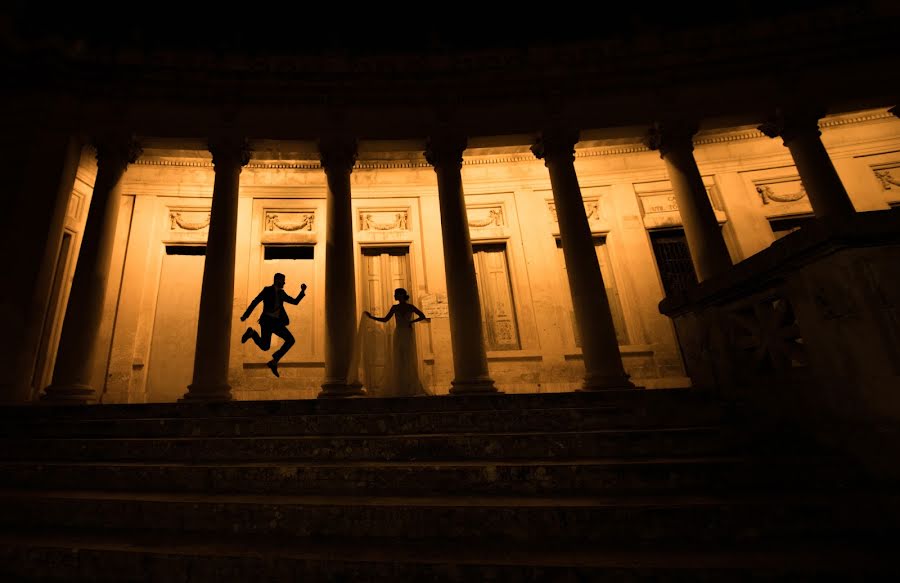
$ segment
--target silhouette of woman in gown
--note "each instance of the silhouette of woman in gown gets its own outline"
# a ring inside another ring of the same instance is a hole
[[[381,396],[411,396],[427,394],[419,379],[417,362],[418,358],[414,331],[412,324],[421,321],[430,321],[420,309],[408,302],[409,296],[406,290],[402,288],[397,288],[394,293],[394,298],[398,303],[393,305],[387,315],[378,318],[367,311],[363,314],[371,319],[381,322],[387,322],[394,316],[395,326],[392,344],[391,359],[385,385],[386,391]]]

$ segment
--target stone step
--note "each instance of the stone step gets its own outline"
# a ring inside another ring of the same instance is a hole
[[[247,417],[282,415],[346,414],[367,413],[407,413],[437,411],[506,410],[572,408],[610,406],[643,406],[654,407],[693,406],[721,407],[688,389],[631,389],[587,392],[508,394],[474,396],[452,396],[446,395],[406,398],[367,398],[287,400],[139,404],[63,405],[32,404],[0,406],[0,419],[19,421],[27,419],[99,419],[166,418]]]
[[[0,491],[0,525],[8,530],[22,527],[124,530],[209,534],[220,533],[299,537],[357,537],[361,542],[371,538],[446,538],[470,540],[539,541],[590,541],[600,544],[635,544],[671,541],[716,544],[724,542],[793,540],[878,539],[897,534],[882,510],[888,503],[880,496],[865,492],[836,495],[801,494],[608,497],[345,496],[225,495],[91,491],[6,491]]]
[[[895,556],[889,551],[851,543],[810,546],[794,542],[773,548],[669,547],[646,549],[619,547],[598,548],[597,544],[570,542],[560,548],[545,544],[534,546],[480,540],[478,545],[449,540],[422,541],[400,540],[336,540],[225,536],[168,535],[163,538],[154,533],[130,532],[106,533],[14,530],[0,533],[0,573],[5,580],[78,583],[220,583],[224,581],[263,581],[275,583],[352,581],[356,583],[419,581],[435,583],[458,583],[483,581],[519,583],[601,581],[631,582],[664,581],[671,583],[811,582],[888,581],[900,578]]]
[[[0,573],[5,580],[77,583],[220,583],[224,581],[262,581],[276,583],[352,581],[358,583],[420,581],[435,583],[458,583],[484,581],[516,583],[602,581],[630,582],[665,581],[669,583],[813,582],[888,581],[900,578],[895,556],[888,550],[846,542],[830,546],[808,546],[795,542],[772,548],[670,547],[643,549],[620,547],[598,548],[597,544],[571,542],[561,547],[544,544],[537,546],[481,541],[476,545],[452,541],[286,539],[265,537],[168,535],[163,539],[154,533],[128,532],[107,533],[19,530],[0,533]]]
[[[824,491],[860,486],[864,483],[863,474],[845,460],[831,457],[733,457],[633,459],[600,459],[553,461],[431,461],[398,463],[380,462],[193,464],[154,463],[80,463],[24,462],[0,463],[0,488],[42,489],[48,487],[68,490],[113,489],[120,491],[165,491],[206,493],[281,494],[351,494],[363,492],[373,495],[452,494],[487,495],[606,495],[617,493],[680,491],[703,492],[743,491],[765,489]]]
[[[714,455],[751,447],[757,438],[749,432],[714,426],[707,427],[569,432],[471,433],[412,435],[352,436],[137,438],[68,438],[0,439],[0,460],[37,461],[63,461],[164,460],[173,462],[204,461],[377,460],[401,460],[548,459],[649,456],[654,457]]]
[[[721,423],[724,419],[720,408],[704,407],[650,411],[645,408],[599,407],[586,408],[527,409],[517,410],[431,411],[399,413],[320,414],[237,417],[90,419],[39,419],[9,420],[0,426],[0,437],[189,437],[328,435],[363,435],[486,432],[565,431],[628,428],[709,425]]]

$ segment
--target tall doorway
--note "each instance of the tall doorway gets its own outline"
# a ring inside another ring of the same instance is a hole
[[[263,260],[260,270],[260,282],[259,289],[250,290],[251,300],[263,287],[272,285],[275,273],[282,273],[285,277],[285,292],[292,297],[296,297],[300,292],[301,283],[306,283],[310,288],[308,294],[298,306],[286,305],[284,307],[290,319],[290,329],[297,342],[284,357],[284,362],[288,362],[313,358],[315,330],[314,323],[316,286],[315,271],[315,247],[311,245],[265,245],[263,251]],[[262,310],[261,304],[246,323],[241,323],[241,331],[246,326],[258,327],[256,322]],[[283,341],[276,336],[272,338],[272,352],[278,349]],[[251,341],[248,345],[253,352],[258,350]]]
[[[409,247],[369,247],[362,249],[362,259],[363,309],[377,316],[385,316],[394,302],[393,295],[395,288],[405,288],[412,296],[409,266]],[[364,347],[362,363],[365,383],[369,392],[374,395],[384,394],[385,388],[384,383],[387,376],[394,324],[392,320],[385,324],[364,322],[362,343]],[[409,300],[415,304],[415,297]]]
[[[147,402],[174,402],[183,396],[192,380],[205,251],[205,246],[167,245],[161,269],[156,311],[153,329],[146,390]]]

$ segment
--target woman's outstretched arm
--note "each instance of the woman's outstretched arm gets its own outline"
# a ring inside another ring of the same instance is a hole
[[[392,306],[387,315],[383,317],[378,317],[373,315],[367,311],[364,312],[364,315],[374,320],[381,322],[386,322],[390,320],[390,318],[394,316],[395,310],[395,306]]]

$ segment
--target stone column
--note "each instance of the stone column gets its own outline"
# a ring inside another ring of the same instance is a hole
[[[728,251],[693,154],[692,137],[697,128],[690,123],[665,123],[656,126],[650,130],[645,141],[647,146],[659,152],[666,164],[691,256],[699,282],[727,272],[732,266]]]
[[[494,394],[498,392],[489,373],[482,324],[482,315],[476,277],[461,175],[462,155],[467,143],[466,138],[459,136],[436,136],[429,139],[425,154],[427,160],[434,168],[437,175],[441,223],[454,369],[454,379],[451,383],[450,393],[455,395],[476,394]]]
[[[771,138],[780,136],[790,152],[816,217],[828,221],[840,221],[855,214],[855,209],[820,138],[821,133],[818,128],[819,114],[803,112],[778,112],[772,119],[759,126],[759,130]]]
[[[4,176],[4,211],[0,215],[0,249],[15,250],[4,254],[4,279],[15,284],[0,286],[0,329],[17,331],[0,337],[0,403],[30,402],[43,386],[34,386],[37,361],[45,326],[55,314],[49,306],[68,206],[73,190],[82,153],[82,140],[68,134],[45,131],[32,127],[28,129],[7,129],[0,155],[0,175]]]
[[[95,397],[95,389],[89,385],[108,281],[121,197],[121,180],[128,165],[136,160],[141,151],[136,143],[126,138],[109,138],[96,141],[98,168],[88,214],[66,310],[51,383],[42,397],[42,401],[64,403],[86,403]]]
[[[624,369],[602,276],[574,165],[574,147],[578,139],[578,131],[545,130],[531,150],[538,159],[543,159],[548,170],[558,218],[558,223],[577,326],[580,334],[585,371],[583,390],[595,390],[633,388]]]
[[[249,162],[251,153],[245,140],[237,138],[218,138],[209,141],[215,173],[211,211],[201,291],[193,377],[183,401],[226,401],[232,398],[228,378],[232,324],[234,316],[234,279],[240,175],[243,167]]]
[[[366,394],[361,385],[351,381],[350,369],[359,314],[356,305],[355,266],[350,176],[357,156],[357,144],[355,139],[347,137],[330,137],[319,141],[320,160],[327,177],[325,279],[325,377],[319,398],[360,396]]]

